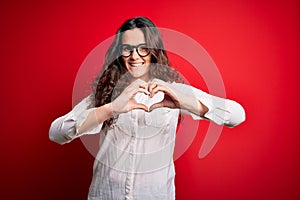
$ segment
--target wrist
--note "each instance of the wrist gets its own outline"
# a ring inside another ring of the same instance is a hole
[[[96,118],[99,124],[104,122],[106,120],[112,117],[113,115],[112,107],[111,103],[107,103],[109,104],[106,104],[96,108],[94,111]]]
[[[104,105],[106,112],[109,117],[107,118],[113,117],[115,112],[113,109],[113,103],[111,102],[109,103],[108,103]]]
[[[205,117],[203,116],[209,111],[208,107],[204,105],[201,101],[197,99],[197,100],[199,103],[199,114],[201,117]]]
[[[184,100],[182,102],[181,106],[182,108],[198,115],[202,117],[208,112],[208,107],[205,106],[200,100],[195,97],[189,96],[185,97],[187,98],[183,98]]]

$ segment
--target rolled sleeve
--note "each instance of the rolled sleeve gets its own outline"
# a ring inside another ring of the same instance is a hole
[[[60,144],[63,144],[68,143],[77,138],[83,135],[99,133],[102,127],[102,124],[98,124],[98,126],[92,129],[80,134],[78,134],[78,130],[79,128],[83,123],[86,119],[90,112],[93,112],[95,108],[89,108],[88,110],[89,102],[89,97],[87,97],[84,99],[72,109],[73,110],[63,116],[58,118],[52,122],[50,128],[49,132],[49,136],[50,140],[56,142]]]

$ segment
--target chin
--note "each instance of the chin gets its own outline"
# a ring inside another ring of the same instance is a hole
[[[141,70],[134,68],[130,68],[128,69],[127,67],[128,71],[133,79],[143,79],[141,80],[148,81],[145,79],[148,79],[149,75],[148,76],[149,71]]]

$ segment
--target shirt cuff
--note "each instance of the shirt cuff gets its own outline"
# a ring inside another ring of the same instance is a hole
[[[68,137],[74,139],[80,136],[99,133],[102,127],[102,123],[95,127],[91,129],[80,134],[79,133],[78,131],[81,126],[86,119],[88,115],[96,109],[97,108],[90,108],[92,109],[85,110],[81,112],[73,113],[65,118],[63,125],[65,128],[65,130],[68,130]]]

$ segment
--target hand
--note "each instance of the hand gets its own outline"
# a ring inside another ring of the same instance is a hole
[[[156,108],[163,107],[176,108],[180,108],[181,106],[180,101],[182,94],[178,91],[175,90],[170,83],[168,83],[159,79],[155,79],[148,84],[148,89],[150,93],[150,94],[151,99],[156,93],[160,91],[164,92],[164,97],[163,101],[157,103],[152,105],[149,110],[151,111],[152,110]]]
[[[199,101],[196,97],[187,95],[175,89],[171,84],[158,79],[155,79],[148,84],[148,89],[150,93],[150,97],[153,97],[156,93],[160,91],[164,92],[165,95],[163,101],[160,102],[152,105],[149,110],[151,111],[152,110],[156,108],[162,107],[177,108],[185,110],[187,110],[200,116],[204,116],[208,111],[208,109],[203,103]]]
[[[148,111],[148,109],[144,104],[138,103],[134,101],[134,96],[139,92],[149,95],[148,88],[148,84],[144,81],[140,79],[138,79],[133,82],[127,87],[124,90],[111,104],[112,104],[111,109],[112,107],[112,112],[115,114],[119,114],[124,113],[130,111],[134,109],[142,109],[146,111]]]

